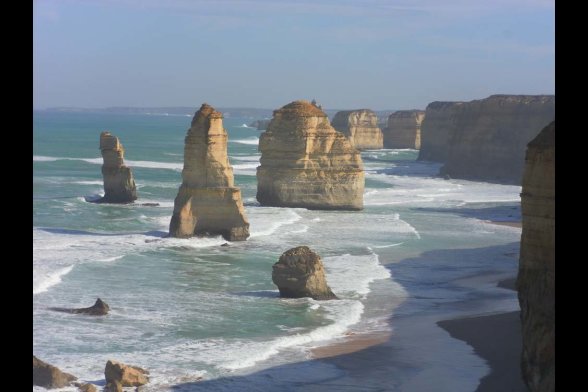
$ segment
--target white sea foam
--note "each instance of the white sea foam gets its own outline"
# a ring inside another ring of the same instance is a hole
[[[69,273],[73,269],[73,265],[72,265],[52,271],[46,271],[48,270],[41,271],[34,269],[33,272],[33,294],[38,294],[46,291],[51,287],[56,285],[60,283],[63,276]]]
[[[246,139],[229,140],[230,142],[242,144],[251,145],[258,145],[259,141],[259,138],[255,137],[250,138]]]
[[[125,160],[126,165],[131,167],[136,167],[158,169],[168,169],[177,171],[181,171],[183,168],[183,163],[166,162],[146,161]],[[100,157],[96,158],[81,158],[59,157],[37,156],[33,156],[33,161],[45,162],[49,162],[62,160],[81,161],[93,164],[102,165],[104,160]]]
[[[337,295],[344,297],[356,298],[358,294],[363,299],[370,291],[369,286],[374,280],[381,279],[386,279],[391,277],[389,270],[380,264],[378,255],[368,248],[371,254],[365,255],[353,255],[347,254],[336,256],[325,257],[323,260],[328,279],[328,284]]]
[[[250,223],[250,237],[253,238],[261,236],[266,236],[274,234],[277,230],[283,226],[290,225],[298,221],[302,218],[294,209],[288,208],[262,207],[264,208],[248,208],[247,211]]]

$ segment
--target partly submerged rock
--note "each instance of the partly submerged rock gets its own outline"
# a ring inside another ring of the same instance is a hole
[[[378,117],[372,110],[366,109],[357,109],[359,110],[341,111],[337,112],[333,118],[332,125],[336,130],[344,134],[355,148],[360,150],[371,149],[383,149],[383,134],[378,125]]]
[[[33,355],[33,385],[40,386],[48,389],[57,388],[62,388],[68,386],[78,378],[68,373],[62,372],[61,370],[54,366],[44,362]]]
[[[260,165],[257,169],[257,199],[262,206],[299,207],[311,209],[340,210],[361,210],[363,206],[364,177],[363,166],[360,153],[353,147],[345,136],[332,127],[326,114],[318,107],[307,101],[300,100],[292,102],[275,111],[267,130],[260,135],[259,148],[261,154]]]
[[[521,311],[523,350],[521,362],[523,377],[530,390],[536,392],[550,392],[555,390],[555,121],[542,130],[537,137],[528,144],[521,196],[522,222],[522,229],[519,268],[517,287]]]
[[[120,382],[115,380],[112,380],[107,382],[103,391],[104,392],[123,392],[123,388],[121,383]]]
[[[278,286],[281,297],[294,298],[310,297],[316,300],[323,300],[338,299],[327,284],[323,265],[319,255],[314,252],[307,246],[300,246],[291,249],[283,253],[280,257],[278,262],[273,265],[272,270],[272,281]]]
[[[100,148],[103,158],[102,172],[103,176],[105,193],[103,197],[95,201],[98,203],[130,203],[137,199],[135,183],[131,169],[124,165],[124,149],[118,138],[107,131],[103,131],[100,136]]]
[[[222,235],[226,240],[233,241],[246,240],[249,236],[249,223],[245,215],[240,189],[234,186],[233,170],[229,163],[227,152],[227,134],[222,123],[222,114],[205,103],[195,114],[190,128],[185,139],[184,160],[184,167],[182,173],[183,181],[174,202],[174,209],[169,228],[169,235],[173,237],[186,238],[196,235]]]
[[[149,372],[146,370],[136,366],[126,365],[116,361],[110,360],[106,363],[105,370],[105,378],[108,383],[119,383],[124,387],[140,386],[149,382],[148,376]]]
[[[98,298],[93,306],[85,308],[63,308],[55,307],[49,308],[50,310],[69,313],[76,314],[83,314],[99,316],[101,315],[105,315],[110,311],[109,305],[104,302],[99,298]]]
[[[88,383],[84,383],[86,384],[82,384],[78,387],[78,391],[81,392],[96,392],[98,391],[95,385]]]

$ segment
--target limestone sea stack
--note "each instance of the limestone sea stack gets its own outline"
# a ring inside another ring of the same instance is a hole
[[[124,165],[124,149],[118,138],[107,131],[103,131],[100,136],[100,148],[103,159],[102,173],[103,177],[105,195],[96,202],[100,203],[130,203],[137,199],[135,183],[131,169]]]
[[[504,183],[520,184],[524,167],[526,146],[555,116],[555,95],[494,95],[485,99],[477,100],[463,104],[458,112],[458,117],[454,123],[455,127],[448,140],[448,148],[445,166],[441,170],[441,175],[448,175],[453,178],[459,178]]]
[[[522,231],[517,286],[521,312],[523,349],[521,362],[523,377],[530,390],[534,392],[555,391],[555,120],[545,128],[528,145],[526,155],[521,197],[522,217]]]
[[[344,134],[355,148],[360,150],[371,149],[383,149],[383,135],[378,125],[378,117],[374,112],[368,109],[360,109],[351,111],[340,111],[335,114],[331,125],[338,131]]]
[[[205,102],[195,114],[185,139],[184,160],[184,167],[182,173],[183,182],[175,199],[173,215],[170,222],[169,233],[171,237],[186,238],[196,235],[222,235],[227,241],[237,241],[246,240],[249,236],[249,223],[246,217],[242,202],[240,189],[234,186],[233,170],[229,163],[227,152],[227,133],[223,126],[223,115]]]
[[[272,281],[278,286],[281,297],[290,298],[297,298],[310,297],[316,300],[322,300],[337,299],[336,295],[333,293],[327,284],[323,265],[319,255],[314,252],[307,246],[300,246],[288,250],[281,255],[278,262],[273,265],[272,272]]]
[[[420,149],[421,143],[421,125],[426,113],[421,110],[401,110],[393,113],[389,116],[386,128],[382,130],[384,139],[383,143],[385,148],[402,149]]]
[[[432,161],[437,162],[445,162],[448,150],[448,140],[455,128],[455,124],[458,110],[465,103],[461,102],[447,102],[437,101],[429,104],[426,108],[425,115],[421,127],[421,142],[418,160]]]
[[[363,206],[363,194],[365,181],[361,156],[344,135],[332,127],[326,114],[318,107],[307,101],[300,100],[292,102],[275,111],[267,130],[260,135],[259,148],[261,154],[260,165],[257,169],[257,199],[262,206],[299,207],[311,209],[338,210],[361,210]]]

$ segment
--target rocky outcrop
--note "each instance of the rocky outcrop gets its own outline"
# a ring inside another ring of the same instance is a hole
[[[522,230],[519,269],[517,284],[521,313],[523,345],[521,365],[524,379],[531,391],[536,392],[555,391],[555,121],[540,132],[538,136],[529,143],[526,155],[521,197],[522,217]]]
[[[461,105],[451,134],[448,141],[449,145],[445,166],[441,170],[441,175],[447,174],[453,178],[459,178],[504,183],[520,184],[523,172],[526,146],[539,132],[544,127],[555,118],[555,95],[494,95],[485,99],[472,101]]]
[[[295,298],[310,297],[316,300],[322,300],[337,299],[336,295],[333,293],[327,284],[323,265],[319,255],[306,246],[300,246],[291,249],[283,253],[280,257],[278,262],[273,265],[272,272],[272,281],[278,286],[281,297],[290,298]]]
[[[364,174],[360,153],[352,146],[346,137],[332,127],[326,114],[316,106],[307,101],[294,101],[275,111],[267,130],[260,136],[259,147],[261,154],[260,165],[257,169],[257,199],[262,206],[300,207],[314,209],[324,209],[359,210],[363,208]]]
[[[386,128],[382,129],[384,140],[383,142],[384,148],[403,149],[420,149],[421,145],[421,124],[425,116],[425,112],[421,110],[401,110],[393,113],[389,116]]]
[[[353,146],[359,150],[372,149],[379,149],[383,148],[383,135],[378,125],[378,117],[374,112],[368,109],[361,109],[350,111],[340,111],[335,114],[332,121],[332,126],[338,131],[344,134],[350,141]]]
[[[106,363],[105,370],[105,378],[107,382],[114,384],[118,383],[123,387],[141,386],[149,382],[148,376],[149,372],[146,370],[136,366],[126,365],[116,361],[110,360]]]
[[[465,103],[461,102],[445,102],[437,101],[431,103],[426,107],[425,116],[421,125],[421,143],[418,160],[432,161],[437,162],[445,162],[448,154],[448,141],[455,128],[455,124],[460,107]]]
[[[100,148],[103,159],[102,173],[103,177],[105,196],[95,202],[100,203],[130,203],[137,199],[136,188],[132,172],[130,168],[124,165],[124,149],[118,138],[109,132],[105,131],[100,134]]]
[[[40,386],[48,389],[61,388],[68,386],[78,378],[70,374],[63,372],[56,367],[42,361],[33,355],[33,385]]]
[[[110,309],[108,305],[99,298],[98,298],[93,306],[86,308],[63,308],[55,307],[49,308],[50,310],[69,313],[76,314],[82,314],[98,316],[102,315],[106,315]]]
[[[86,383],[79,386],[78,389],[79,392],[98,392],[96,386],[92,384],[88,383]]]
[[[182,174],[183,182],[175,199],[173,215],[170,223],[169,234],[173,237],[185,238],[197,235],[222,235],[226,240],[233,241],[246,240],[249,236],[249,224],[243,207],[240,189],[234,186],[233,170],[229,163],[227,152],[227,133],[223,126],[221,113],[205,103],[196,113],[185,138],[184,161],[184,166]]]
[[[104,392],[123,392],[123,388],[121,383],[118,381],[111,381],[107,382],[103,391]]]

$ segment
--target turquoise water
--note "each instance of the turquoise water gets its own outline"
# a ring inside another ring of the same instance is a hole
[[[275,365],[305,360],[310,348],[330,343],[350,332],[389,330],[388,315],[419,287],[419,280],[401,285],[394,281],[394,264],[425,251],[440,249],[460,249],[505,244],[520,240],[520,229],[492,225],[460,210],[518,206],[520,187],[435,178],[440,165],[416,161],[416,150],[383,150],[362,152],[366,169],[365,210],[357,212],[308,211],[304,209],[259,207],[256,200],[257,141],[261,131],[243,126],[254,118],[226,118],[223,123],[229,134],[228,152],[251,226],[249,240],[222,247],[223,238],[165,239],[181,175],[184,137],[192,116],[130,115],[34,112],[33,201],[33,349],[36,356],[86,380],[100,380],[108,358],[148,368],[152,379],[146,390],[166,390],[168,386],[202,377],[209,379],[247,373]],[[298,245],[308,245],[322,256],[331,288],[343,300],[319,302],[308,299],[282,300],[271,280],[271,266],[285,250]],[[84,198],[102,195],[101,159],[98,147],[99,135],[102,130],[109,130],[124,143],[126,164],[134,171],[139,199],[136,204],[123,206],[87,203]],[[89,307],[98,296],[111,306],[110,315],[100,318],[51,312],[47,307]],[[433,268],[423,272],[423,281],[439,272]],[[148,202],[160,203],[158,207],[140,206]]]

